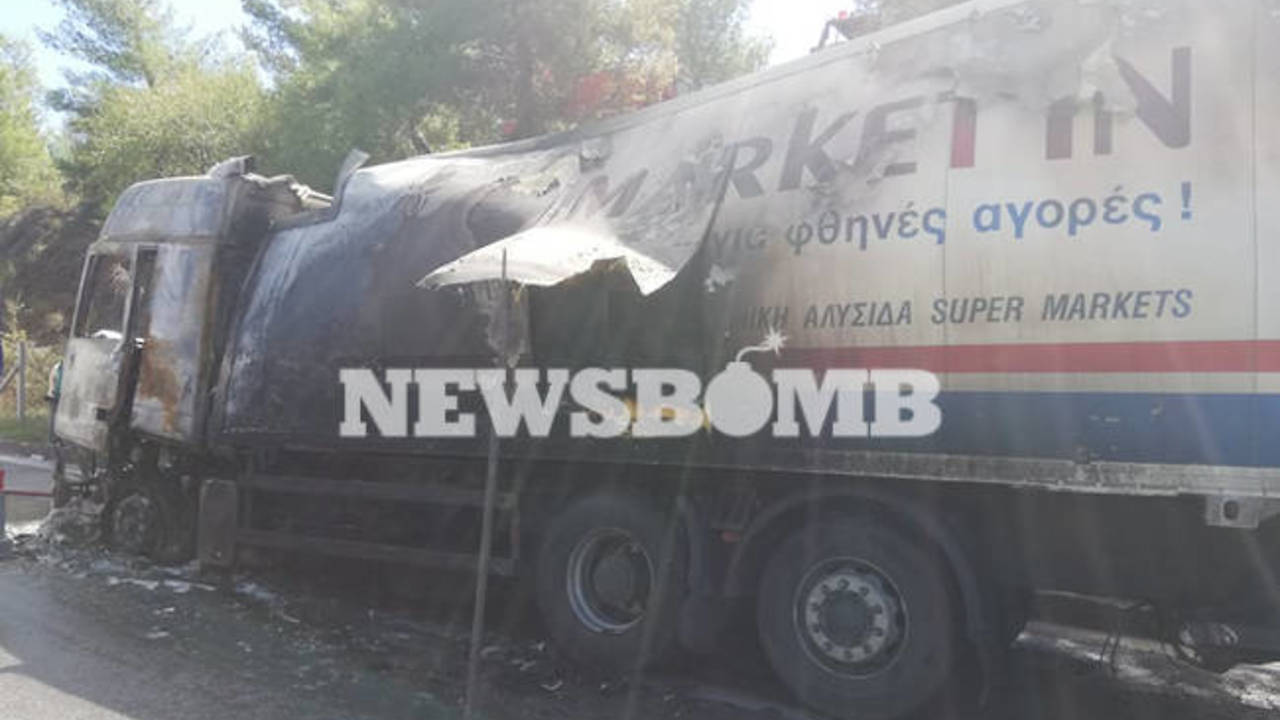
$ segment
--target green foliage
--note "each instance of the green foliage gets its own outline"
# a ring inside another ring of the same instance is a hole
[[[758,69],[764,65],[772,48],[771,41],[762,38],[746,36],[744,26],[751,0],[690,0],[681,4],[677,40],[677,50],[680,63],[680,81],[687,86],[696,88],[726,80]]]
[[[747,0],[400,0],[391,3],[361,0],[338,4],[327,0],[243,0],[253,24],[243,36],[275,76],[277,89],[270,105],[265,164],[324,188],[347,150],[357,146],[371,153],[375,163],[424,152],[537,134],[652,102],[667,96],[678,78],[682,87],[699,87],[762,66],[768,46],[742,32]]]
[[[265,109],[263,91],[248,58],[227,57],[216,39],[193,41],[174,22],[172,12],[162,0],[60,0],[68,16],[54,31],[41,33],[46,44],[92,65],[92,72],[69,75],[70,88],[51,97],[54,106],[68,112],[66,153],[58,161],[71,189],[104,212],[117,194],[133,182],[163,176],[201,174],[218,161],[233,155],[249,153],[261,145],[259,131]]]
[[[245,9],[255,20],[254,30],[245,34],[245,40],[275,77],[277,88],[267,111],[263,166],[275,171],[289,172],[318,187],[328,187],[343,156],[355,146],[370,152],[376,162],[469,143],[483,136],[474,128],[493,124],[479,106],[453,102],[469,82],[462,49],[456,46],[456,37],[478,21],[468,1],[445,0],[408,8],[369,0],[355,0],[340,5],[322,0],[306,0],[277,4],[261,0],[246,0]]]
[[[174,63],[189,59],[195,48],[186,43],[183,34],[175,28],[172,10],[161,0],[57,0],[66,12],[65,18],[53,32],[41,32],[41,39],[52,48],[84,61],[95,68],[95,72],[82,76],[71,76],[72,84],[82,86],[105,80],[113,83],[153,85]]]
[[[259,143],[259,130],[264,109],[264,96],[252,66],[240,64],[219,68],[192,66],[179,68],[157,80],[154,86],[103,85],[97,89],[92,108],[73,117],[68,124],[73,140],[69,158],[62,164],[74,188],[87,200],[99,202],[105,209],[119,192],[134,182],[158,177],[203,174],[213,164],[228,157],[252,152]]]
[[[4,318],[3,327],[11,331],[20,329],[38,344],[60,345],[65,339],[86,250],[101,229],[92,209],[86,206],[72,207],[38,205],[24,210],[0,222],[0,286],[12,312]]]
[[[130,183],[152,177],[199,173],[226,156],[254,152],[267,172],[290,172],[312,185],[327,189],[339,162],[353,146],[371,152],[374,162],[546,132],[663,99],[675,88],[696,88],[763,65],[768,46],[743,34],[747,0],[242,0],[253,24],[241,34],[272,79],[272,90],[264,90],[254,66],[229,54],[214,40],[191,40],[175,23],[166,0],[59,0],[68,17],[42,38],[50,46],[92,65],[93,72],[69,75],[70,87],[50,97],[54,106],[69,113],[66,148],[58,161],[71,189],[103,210]]]
[[[26,343],[26,411],[29,416],[43,413],[45,433],[48,425],[46,397],[49,391],[49,381],[52,369],[61,357],[61,347],[36,345],[19,326],[17,319],[22,310],[20,303],[10,300],[4,303],[6,327],[14,328],[0,336],[0,346],[3,350],[5,376],[17,366],[20,344]],[[0,394],[0,417],[16,417],[16,396],[17,377]]]
[[[8,216],[20,208],[31,203],[53,201],[58,195],[58,178],[47,148],[39,129],[39,118],[35,105],[36,85],[28,47],[19,42],[0,36],[0,217]]]

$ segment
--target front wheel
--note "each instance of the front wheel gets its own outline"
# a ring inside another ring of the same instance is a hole
[[[644,500],[624,495],[602,495],[583,499],[560,514],[550,523],[542,543],[537,564],[536,593],[541,614],[556,644],[587,669],[614,673],[637,669],[665,657],[675,646],[678,611],[686,593],[686,546],[673,520]]]
[[[758,598],[758,630],[767,655],[778,676],[803,702],[832,716],[865,720],[888,720],[912,713],[941,692],[952,670],[955,632],[950,594],[944,568],[923,543],[877,516],[859,515],[819,521],[796,530],[776,549],[763,571]]]
[[[176,489],[149,482],[131,483],[106,507],[107,535],[113,547],[126,553],[146,556],[162,564],[179,564],[191,558],[193,548],[191,527],[184,520],[185,514],[181,495]]]

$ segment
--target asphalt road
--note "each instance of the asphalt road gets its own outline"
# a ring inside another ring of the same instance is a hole
[[[192,575],[193,569],[164,570],[96,550],[72,559],[39,551],[0,562],[0,717],[4,720],[265,720],[269,719],[354,720],[365,718],[430,720],[457,717],[465,665],[465,625],[452,618],[467,616],[463,607],[405,613],[372,606],[349,591],[344,598],[295,586],[282,590],[245,575],[215,587]],[[1156,647],[1126,642],[1113,672],[1100,668],[1095,660],[1102,636],[1043,625],[1031,628],[1020,643],[1007,699],[986,711],[944,713],[928,720],[1262,720],[1280,715],[1280,668],[1242,668],[1222,677],[1174,665]],[[520,631],[488,637],[483,669],[484,699],[480,717],[492,720],[569,719],[815,720],[769,687],[775,683],[717,679],[707,662],[644,686],[636,700],[613,685],[576,676],[535,633]],[[435,593],[456,596],[467,588],[434,579]]]
[[[83,577],[11,561],[0,563],[0,718],[7,720],[222,720],[402,718],[428,719],[450,716],[448,711],[415,688],[354,665],[344,665],[331,648],[302,630],[274,632],[261,613],[218,592],[177,582],[152,587],[100,576]]]
[[[469,579],[329,560],[279,563],[231,578],[201,578],[193,567],[160,568],[96,548],[70,549],[25,539],[14,556],[0,560],[0,720],[294,720],[429,720],[458,717],[465,671],[471,585]],[[499,584],[491,594],[490,629],[482,657],[480,718],[491,720],[816,720],[790,700],[752,648],[689,662],[633,689],[584,674],[557,654],[535,621],[525,620],[518,585]],[[1280,666],[1238,668],[1219,676],[1173,662],[1157,644],[1126,639],[1111,665],[1097,662],[1106,637],[1099,633],[1038,623],[1027,629],[1013,654],[1006,686],[986,709],[947,707],[923,720],[1262,720],[1280,717]],[[47,482],[40,467],[8,460],[25,487]]]

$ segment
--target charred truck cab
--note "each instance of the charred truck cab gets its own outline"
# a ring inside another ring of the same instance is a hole
[[[171,178],[135,184],[121,195],[86,258],[62,370],[61,387],[54,413],[54,432],[60,444],[57,496],[90,495],[105,505],[106,529],[113,542],[131,550],[174,561],[190,553],[194,526],[194,482],[185,469],[197,458],[208,464],[205,424],[222,349],[239,290],[272,221],[325,201],[288,178],[261,178],[250,173],[251,159],[241,158],[222,164],[203,177]]]

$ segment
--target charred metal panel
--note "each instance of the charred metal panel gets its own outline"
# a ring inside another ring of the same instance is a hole
[[[699,119],[686,123],[675,113],[650,114],[649,122],[625,121],[509,146],[411,160],[356,172],[347,184],[336,215],[312,224],[284,228],[271,237],[248,284],[224,370],[225,413],[219,428],[244,439],[262,435],[332,438],[340,408],[338,370],[342,367],[386,367],[394,363],[475,367],[494,363],[496,292],[480,279],[500,277],[501,250],[508,250],[514,274],[550,285],[592,268],[623,270],[623,293],[655,293],[695,257],[714,217],[734,154],[722,141],[722,132],[738,123],[739,100],[698,107]],[[417,285],[424,277],[471,252],[487,246],[494,251],[464,267],[470,285],[429,290]],[[578,305],[594,302],[587,292],[571,298]],[[523,305],[516,323],[523,328],[530,321]],[[651,149],[660,145],[670,151],[655,157]]]
[[[162,179],[135,184],[122,193],[103,227],[102,239],[124,239],[144,237],[159,238],[211,238],[220,234],[226,223],[227,207],[232,185],[224,180],[201,177]]]
[[[207,396],[200,389],[207,386],[207,381],[210,285],[215,249],[212,245],[162,245],[157,250],[153,280],[149,295],[149,327],[137,329],[141,334],[140,362],[133,404],[132,428],[154,435],[187,442],[198,440]]]
[[[98,242],[86,259],[77,306],[63,364],[60,394],[53,427],[58,436],[82,447],[97,450],[105,450],[109,424],[117,412],[121,381],[120,374],[127,351],[124,332],[131,292],[134,261],[133,248],[126,245]]]
[[[360,171],[351,180],[339,214],[331,221],[286,229],[274,234],[260,256],[247,289],[225,365],[225,431],[236,433],[320,433],[334,416],[338,401],[336,380],[339,367],[384,364],[395,358],[436,358],[441,362],[488,363],[487,320],[468,300],[469,292],[427,293],[414,285],[425,272],[513,231],[542,210],[545,203],[536,196],[519,196],[499,179],[512,164],[472,166],[438,163],[426,174],[404,164],[383,169],[381,176]]]
[[[55,430],[58,436],[82,447],[97,450],[105,450],[109,419],[116,405],[120,369],[123,352],[120,340],[103,338],[72,338],[68,343],[64,364],[61,390],[55,418]]]

